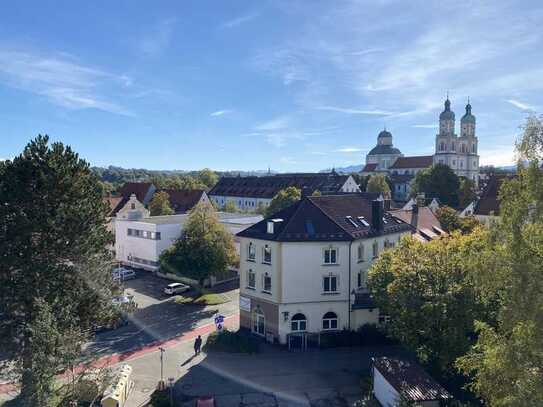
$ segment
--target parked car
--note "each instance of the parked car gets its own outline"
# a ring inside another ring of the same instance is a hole
[[[180,283],[171,283],[164,288],[164,293],[170,295],[179,294],[187,291],[190,290],[190,286]]]
[[[112,278],[117,281],[123,281],[136,278],[136,274],[134,270],[128,269],[121,267],[117,268],[115,268],[112,272]]]
[[[195,407],[216,407],[216,405],[215,400],[213,396],[202,396],[204,397],[199,397],[196,401]]]

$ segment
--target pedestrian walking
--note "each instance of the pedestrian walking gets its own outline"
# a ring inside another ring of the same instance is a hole
[[[195,341],[194,346],[195,355],[198,355],[200,352],[202,343],[202,339],[200,335],[199,334]]]

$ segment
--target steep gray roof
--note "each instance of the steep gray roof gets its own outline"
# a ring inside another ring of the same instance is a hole
[[[303,195],[311,195],[314,191],[318,190],[323,194],[327,194],[338,193],[349,177],[348,175],[341,175],[334,172],[328,173],[303,173],[281,174],[258,177],[254,176],[246,177],[223,177],[219,181],[208,193],[209,196],[223,196],[265,198],[271,199],[282,189],[292,186],[300,189]]]

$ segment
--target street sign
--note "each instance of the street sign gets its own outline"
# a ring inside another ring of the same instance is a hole
[[[219,314],[214,318],[215,326],[216,324],[216,329],[220,331],[221,330],[223,329],[224,321],[224,316],[223,316]]]

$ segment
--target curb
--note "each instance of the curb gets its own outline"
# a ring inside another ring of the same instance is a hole
[[[89,363],[80,363],[74,370],[76,374],[81,372],[88,368],[103,368],[111,366],[121,362],[124,362],[138,358],[146,354],[157,351],[161,348],[167,348],[172,347],[178,344],[195,338],[199,335],[204,335],[215,331],[215,324],[211,322],[195,328],[178,337],[160,341],[156,341],[137,349],[130,350],[122,353],[115,353],[101,357]],[[0,394],[8,394],[19,390],[19,383],[8,383],[0,383]],[[225,326],[232,326],[239,321],[239,314],[234,314],[224,318]],[[64,373],[57,376],[60,378],[66,377],[68,373]]]

